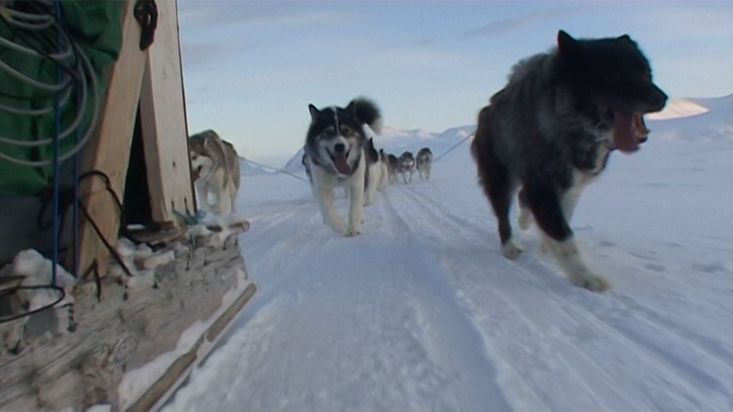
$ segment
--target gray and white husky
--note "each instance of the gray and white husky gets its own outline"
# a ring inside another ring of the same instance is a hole
[[[416,159],[416,166],[420,176],[422,180],[429,180],[431,171],[431,167],[433,159],[432,153],[430,149],[426,147],[419,150]]]
[[[365,151],[367,135],[364,125],[368,125],[374,132],[379,133],[380,125],[380,114],[375,104],[368,100],[360,98],[352,100],[345,108],[331,106],[320,110],[310,103],[309,108],[311,120],[304,147],[311,174],[311,185],[314,197],[318,201],[324,222],[335,231],[350,237],[358,235],[363,215],[366,164]],[[334,208],[334,188],[344,186],[349,192],[350,206],[347,226]]]
[[[213,130],[208,130],[192,135],[188,140],[193,182],[196,190],[197,205],[201,208],[216,214],[228,215],[235,211],[237,193],[240,186],[240,171],[239,158],[235,149],[230,143],[224,140]],[[214,204],[210,203],[210,194],[215,198]]]
[[[560,30],[557,40],[557,47],[546,53],[535,55],[516,64],[505,87],[491,97],[490,104],[479,112],[477,130],[471,149],[477,164],[480,182],[498,220],[498,229],[504,256],[516,259],[522,251],[512,234],[509,213],[515,191],[519,186],[520,228],[527,229],[533,217],[541,230],[544,246],[552,253],[573,284],[595,291],[606,290],[609,285],[605,279],[591,271],[582,258],[569,223],[582,188],[594,179],[604,170],[611,152],[617,149],[627,154],[636,151],[649,134],[643,119],[644,114],[660,110],[666,105],[667,95],[653,83],[649,62],[629,35],[591,40],[577,40]]]
[[[398,165],[399,171],[403,178],[404,183],[406,184],[411,182],[416,165],[414,155],[408,151],[404,151],[400,156],[398,160]]]

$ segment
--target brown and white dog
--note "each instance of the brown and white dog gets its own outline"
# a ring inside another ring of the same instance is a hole
[[[212,129],[190,136],[188,142],[192,173],[192,178],[196,192],[196,197],[199,208],[221,215],[228,215],[235,211],[237,194],[240,186],[240,171],[239,158],[235,149],[230,143],[225,141]],[[210,202],[213,195],[214,203]]]

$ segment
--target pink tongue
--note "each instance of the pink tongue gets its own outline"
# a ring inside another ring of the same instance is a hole
[[[614,111],[614,146],[623,152],[630,153],[639,150],[639,144],[632,130],[632,116],[618,111]]]
[[[351,174],[352,170],[347,161],[345,154],[335,154],[334,157],[333,162],[337,170],[341,173],[347,175]]]

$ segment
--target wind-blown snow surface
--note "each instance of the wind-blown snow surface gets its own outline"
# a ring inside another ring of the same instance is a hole
[[[502,258],[493,216],[476,182],[475,168],[465,143],[434,165],[432,181],[393,185],[366,213],[361,237],[343,238],[324,226],[307,184],[283,175],[269,175],[248,179],[240,196],[240,212],[250,218],[252,228],[241,239],[249,271],[260,289],[223,342],[169,403],[167,410],[611,410],[731,410],[733,363],[731,344],[733,323],[732,206],[733,111],[718,109],[687,119],[648,122],[654,131],[649,142],[634,157],[615,153],[604,176],[584,193],[572,224],[589,264],[612,282],[613,289],[600,295],[572,286],[556,269],[550,257],[542,254],[535,230],[523,233],[525,252],[516,263]],[[436,156],[460,139],[458,135],[415,142],[416,147],[429,142]],[[336,205],[344,210],[347,200],[340,197]]]

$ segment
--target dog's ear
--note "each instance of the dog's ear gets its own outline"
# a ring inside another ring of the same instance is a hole
[[[575,54],[575,53],[578,48],[578,41],[571,36],[563,30],[559,30],[557,37],[557,43],[560,54],[566,56]]]
[[[636,41],[635,43],[628,34],[623,34],[625,35],[620,36],[616,39],[617,41],[631,45],[636,46]]]
[[[320,112],[313,104],[309,104],[308,108],[310,113],[311,117],[312,120],[315,121]]]
[[[356,114],[356,107],[355,100],[352,100],[347,106],[344,110],[347,113],[352,116],[356,119],[358,119],[358,117]]]

